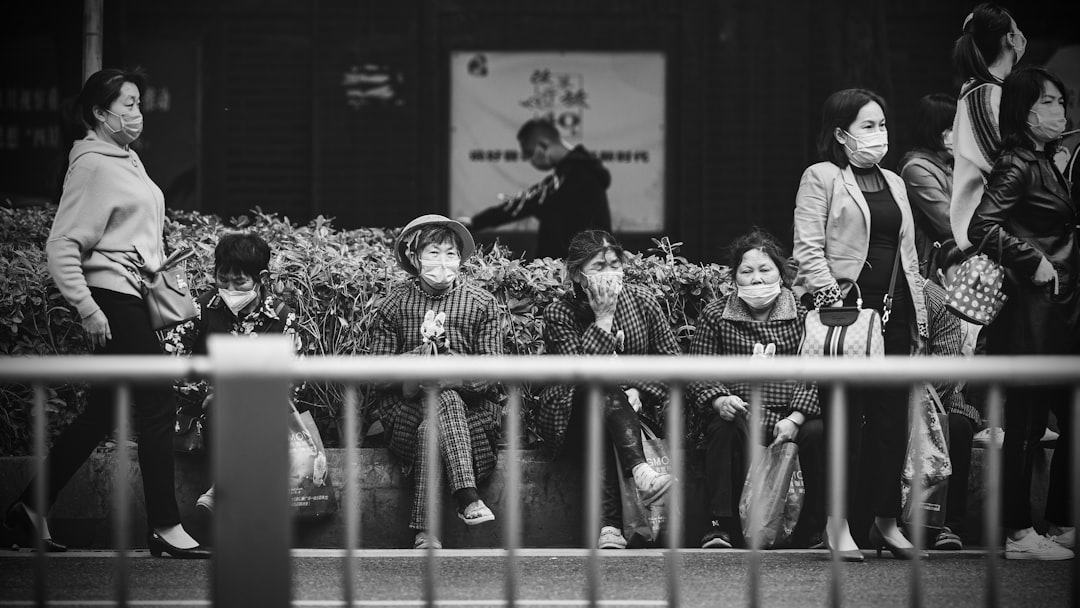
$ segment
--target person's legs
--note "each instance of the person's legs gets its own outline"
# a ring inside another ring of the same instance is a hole
[[[949,455],[952,466],[952,473],[948,481],[946,505],[945,525],[955,534],[962,537],[964,533],[964,522],[966,514],[968,495],[968,479],[970,471],[974,428],[974,424],[972,420],[960,414],[950,413],[948,417],[949,429]]]
[[[821,535],[825,521],[825,499],[824,426],[820,417],[806,421],[799,430],[795,442],[798,446],[798,457],[804,483],[804,501],[798,524],[793,536],[801,541],[808,541]]]
[[[831,548],[840,551],[849,551],[858,549],[848,527],[847,519],[854,512],[859,474],[861,466],[864,404],[866,396],[865,391],[855,388],[849,388],[846,392],[844,417],[846,445],[846,475],[843,481],[844,496],[840,519],[834,519],[830,513],[827,517],[829,524],[827,532]],[[833,386],[819,386],[819,396],[822,412],[823,436],[826,454],[831,448],[831,434],[835,423],[836,413],[832,406],[834,390]],[[829,495],[829,481],[826,475],[824,492]],[[831,497],[826,497],[827,510],[831,504]]]
[[[1040,435],[1045,427],[1048,415],[1048,406],[1040,400],[1039,390],[1028,387],[1008,388],[1005,406],[1005,432],[1002,449],[1002,478],[1003,499],[1002,526],[1013,533],[1033,528],[1030,497],[1033,468],[1033,442],[1030,438],[1037,428]]]
[[[714,414],[710,418],[706,426],[705,439],[706,443],[705,454],[706,488],[708,499],[708,515],[714,526],[730,533],[733,539],[740,528],[738,524],[738,502],[749,467],[746,457],[747,443],[749,436],[748,424],[745,418],[737,416],[731,421],[727,421]]]
[[[1058,537],[1063,529],[1075,527],[1071,508],[1072,502],[1070,480],[1072,441],[1072,418],[1075,414],[1071,410],[1069,389],[1056,390],[1049,405],[1057,420],[1060,435],[1056,441],[1051,463],[1045,518],[1051,525],[1051,534]]]

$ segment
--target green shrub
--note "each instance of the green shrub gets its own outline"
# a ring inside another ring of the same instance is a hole
[[[270,285],[296,309],[308,356],[370,354],[369,329],[377,303],[393,284],[407,276],[397,266],[390,247],[399,229],[364,228],[340,231],[322,216],[302,226],[257,209],[226,222],[211,214],[170,210],[164,232],[168,250],[191,245],[197,254],[188,266],[196,293],[212,287],[213,249],[221,233],[238,228],[257,232],[272,245]],[[0,209],[0,355],[86,354],[87,344],[78,319],[59,294],[47,271],[44,247],[52,219],[54,208]],[[504,350],[509,354],[543,354],[542,319],[544,308],[568,289],[562,260],[540,259],[529,261],[513,258],[507,249],[497,245],[480,250],[466,265],[465,274],[495,295],[509,327]],[[696,320],[705,303],[730,292],[728,268],[714,264],[693,264],[677,255],[679,244],[662,239],[647,254],[631,254],[626,270],[626,281],[648,286],[661,303],[683,348],[690,342]],[[30,388],[22,385],[0,385],[0,455],[28,453],[30,443]],[[299,395],[299,407],[311,408],[329,446],[339,445],[338,418],[345,387],[332,383],[308,382]],[[85,387],[69,383],[47,389],[52,434],[83,406]],[[536,397],[529,386],[525,386],[524,427],[532,434]],[[361,388],[361,406],[368,411],[369,394]]]

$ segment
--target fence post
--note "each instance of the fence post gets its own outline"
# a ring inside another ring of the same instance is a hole
[[[215,606],[259,606],[263,608],[288,608],[291,603],[290,549],[292,528],[289,499],[288,470],[289,364],[293,356],[292,342],[285,336],[238,337],[221,335],[208,338],[215,396],[211,417],[215,428],[212,434],[212,469],[215,486],[214,534],[215,544],[212,568],[212,597]]]

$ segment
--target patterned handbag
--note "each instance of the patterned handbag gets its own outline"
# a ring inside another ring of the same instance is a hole
[[[857,295],[856,306],[826,307],[810,311],[806,314],[804,335],[800,347],[800,354],[804,356],[817,357],[874,357],[885,356],[882,316],[874,308],[862,308],[862,296],[858,284],[852,283]]]
[[[953,280],[949,286],[946,305],[947,309],[960,318],[978,325],[989,325],[1001,311],[1008,298],[1002,291],[1004,280],[1005,270],[1001,263],[1002,239],[1000,228],[998,228],[998,261],[993,260],[982,251],[993,231],[988,232],[974,253],[962,261]]]

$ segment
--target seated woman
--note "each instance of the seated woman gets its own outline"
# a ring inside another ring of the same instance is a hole
[[[545,308],[544,340],[547,353],[559,355],[679,355],[679,349],[668,320],[656,299],[642,287],[623,283],[622,267],[626,258],[623,248],[608,232],[588,229],[572,237],[565,262],[572,290]],[[602,451],[608,456],[603,477],[601,526],[598,548],[626,548],[626,540],[622,533],[621,499],[613,453],[607,444],[614,444],[622,470],[617,473],[632,478],[645,504],[651,504],[663,496],[672,485],[673,476],[659,473],[646,462],[642,449],[639,414],[659,430],[668,398],[667,386],[663,383],[643,381],[604,389],[603,427],[607,439]],[[571,446],[577,456],[585,453],[587,387],[559,385],[546,388],[541,394],[537,420],[539,433],[550,456],[557,454],[565,444]]]
[[[703,311],[688,353],[692,355],[754,355],[755,345],[774,345],[776,355],[798,355],[804,329],[805,309],[800,305],[780,272],[786,259],[779,245],[766,233],[756,231],[733,241],[731,263],[737,290],[725,298],[713,301]],[[706,479],[710,528],[702,540],[702,548],[728,548],[743,544],[737,506],[749,467],[746,457],[752,383],[735,381],[727,383],[695,382],[687,386],[691,435],[704,441],[706,448]],[[824,473],[823,430],[815,383],[791,382],[762,382],[762,438],[768,445],[793,440],[797,445],[805,486],[804,506],[793,540],[794,546],[812,547],[820,544],[824,522]]]
[[[462,224],[440,215],[430,214],[415,219],[404,228],[396,240],[394,250],[399,265],[413,277],[392,289],[379,307],[373,323],[372,355],[498,355],[502,353],[502,337],[495,298],[487,291],[460,278],[459,267],[474,251],[473,237]],[[476,483],[492,473],[496,462],[495,449],[500,411],[496,387],[487,382],[438,382],[437,424],[441,458],[460,519],[469,526],[494,520],[494,515],[479,496]],[[423,448],[431,426],[426,418],[425,387],[407,384],[377,386],[376,407],[391,451],[403,460],[407,472],[415,472],[415,491],[409,526],[416,531],[413,548],[441,548],[441,542],[427,531],[426,481],[439,463],[428,462]]]

